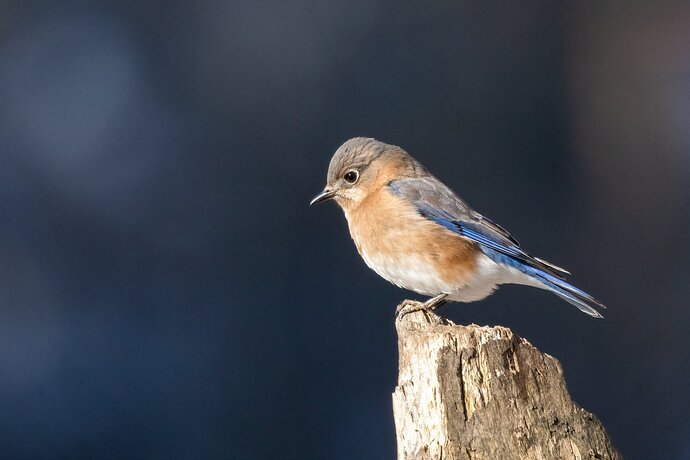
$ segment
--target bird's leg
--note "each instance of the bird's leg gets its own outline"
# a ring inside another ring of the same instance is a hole
[[[446,299],[448,295],[444,293],[436,296],[423,303],[415,301],[404,300],[396,310],[397,315],[399,319],[410,313],[421,311],[431,312],[444,305],[448,302]]]
[[[424,310],[431,312],[443,306],[449,302],[447,299],[448,295],[444,293],[436,296],[428,300],[424,304]]]

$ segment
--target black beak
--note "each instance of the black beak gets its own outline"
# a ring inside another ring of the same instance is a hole
[[[314,197],[310,203],[310,206],[329,200],[335,197],[335,191],[330,191],[332,190],[325,189],[325,190],[315,197]]]

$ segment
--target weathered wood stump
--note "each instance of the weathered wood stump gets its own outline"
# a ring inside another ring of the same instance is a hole
[[[396,322],[399,345],[399,377],[393,400],[399,460],[456,459],[529,459],[622,459],[598,418],[571,401],[560,364],[554,357],[541,352],[526,340],[515,335],[507,328],[456,325],[435,315],[418,312],[406,316]]]

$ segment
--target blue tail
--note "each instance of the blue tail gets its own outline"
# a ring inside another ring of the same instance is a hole
[[[594,305],[601,308],[606,308],[603,304],[595,299],[590,295],[566,282],[562,280],[537,269],[533,269],[530,267],[524,267],[529,269],[522,272],[533,271],[534,273],[530,275],[546,286],[549,290],[557,295],[564,300],[575,306],[583,312],[595,318],[603,318],[603,316],[591,306]]]
[[[552,275],[538,268],[529,265],[521,261],[488,248],[482,247],[482,251],[489,257],[496,262],[504,264],[517,269],[523,273],[538,281],[551,291],[562,299],[575,306],[583,312],[595,318],[604,318],[594,307],[606,308],[603,304],[585,292],[568,283],[562,279]]]

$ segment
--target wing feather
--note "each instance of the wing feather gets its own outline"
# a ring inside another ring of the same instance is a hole
[[[568,272],[555,265],[531,256],[522,250],[517,240],[510,235],[505,229],[472,209],[450,189],[433,176],[415,178],[408,178],[392,181],[388,185],[392,192],[409,200],[414,204],[421,215],[441,225],[458,234],[478,243],[482,247],[487,248],[515,259],[532,267],[537,268],[560,279],[564,279]]]
[[[605,308],[603,304],[588,294],[565,281],[565,277],[569,272],[553,264],[531,256],[522,250],[518,242],[505,229],[473,210],[449,188],[432,176],[409,178],[392,181],[388,185],[392,192],[410,201],[414,204],[420,215],[476,243],[482,252],[497,263],[512,267],[538,281],[561,298],[593,317],[602,318],[601,314],[596,311],[593,306]]]

